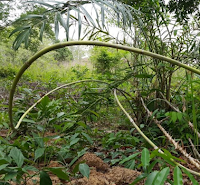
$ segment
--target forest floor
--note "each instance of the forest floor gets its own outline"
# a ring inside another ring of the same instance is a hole
[[[86,177],[76,177],[78,178],[72,177],[70,182],[64,181],[60,179],[55,175],[51,173],[49,174],[52,181],[53,185],[65,185],[63,184],[70,185],[128,185],[132,183],[136,177],[137,177],[142,174],[142,171],[138,171],[129,169],[119,166],[111,166],[107,163],[103,161],[105,159],[102,159],[96,155],[96,151],[100,152],[105,152],[105,149],[104,151],[100,148],[96,148],[94,153],[93,151],[92,151],[85,154],[80,158],[78,160],[72,167],[71,170],[73,170],[73,167],[78,163],[84,161],[90,168],[90,175],[88,180]],[[27,179],[27,185],[34,185],[39,184],[39,175],[34,176],[34,174],[30,174],[34,177],[30,179]],[[66,168],[62,164],[57,161],[52,160],[49,163],[46,167],[57,167]],[[4,104],[8,104],[7,100],[8,98],[8,92],[3,91],[0,87],[0,97],[5,100]],[[187,162],[183,164],[183,165],[190,169],[191,169],[195,171],[199,171],[183,157],[179,157]],[[0,136],[6,139],[8,135],[8,129],[1,129],[0,132]],[[189,179],[184,173],[183,175],[184,185],[192,185],[192,183]],[[173,180],[173,170],[172,168],[170,174],[167,178]],[[45,166],[41,163],[40,165],[36,164],[35,167],[39,169],[41,169]],[[51,136],[56,133],[53,133],[49,132],[44,135],[46,136]],[[136,184],[144,184],[144,181],[140,181],[140,182]],[[3,108],[1,108],[0,111],[8,111]],[[196,178],[198,181],[200,185],[200,178]],[[17,184],[13,182],[10,184],[15,185]],[[165,185],[169,185],[169,183],[165,183]],[[156,168],[156,165],[154,170],[159,167],[157,166]],[[8,141],[9,142],[13,143],[11,142],[13,141]],[[106,129],[109,130],[109,128]]]
[[[53,185],[128,185],[132,183],[136,178],[137,177],[142,174],[142,172],[135,170],[128,169],[120,166],[111,166],[102,159],[95,154],[97,152],[88,152],[78,159],[74,165],[70,168],[71,172],[72,172],[75,167],[78,163],[85,162],[90,168],[90,175],[88,180],[86,177],[72,177],[70,182],[59,179],[57,176],[51,173],[49,175],[52,181]],[[32,172],[29,173],[34,177],[27,179],[27,184],[25,185],[39,185],[40,180],[39,175],[36,175]],[[45,167],[49,168],[53,168],[57,167],[60,168],[64,168],[63,164],[62,164],[57,161],[51,160],[48,165],[45,166]],[[186,161],[183,165],[190,169],[198,171],[194,166],[190,164],[183,156],[182,159]],[[188,175],[183,174],[183,179],[184,185],[192,185],[192,183],[187,176]],[[0,131],[0,136],[4,138],[6,138],[8,131],[9,130],[5,129]],[[36,164],[35,167],[39,169],[45,168],[43,163],[40,164]],[[168,178],[169,179],[173,180],[173,169],[171,169]],[[49,132],[45,134],[45,137],[54,135],[56,133],[51,133]],[[143,185],[145,181],[144,180],[139,182],[138,181],[137,185]],[[155,165],[154,170],[156,170],[160,166],[156,166]],[[14,182],[11,182],[11,185],[18,185]],[[166,181],[164,185],[169,185],[171,184],[167,182]],[[196,179],[200,184],[200,178],[196,178]],[[97,148],[96,150],[100,152],[101,148]]]

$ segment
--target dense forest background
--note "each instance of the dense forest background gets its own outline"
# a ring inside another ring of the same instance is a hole
[[[61,184],[103,184],[118,185],[135,184],[156,185],[169,184],[174,185],[191,184],[198,185],[200,181],[199,129],[200,113],[199,103],[200,67],[199,63],[200,57],[199,37],[200,21],[199,0],[176,1],[152,0],[131,1],[127,0],[108,1],[104,0],[74,1],[9,1],[0,1],[0,130],[0,184],[38,184],[42,185]],[[71,46],[64,47],[64,43],[69,42]]]

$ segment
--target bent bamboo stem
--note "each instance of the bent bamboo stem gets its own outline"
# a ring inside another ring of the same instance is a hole
[[[160,129],[171,143],[175,146],[175,149],[178,149],[190,162],[200,170],[200,164],[199,160],[195,159],[189,155],[186,151],[186,150],[183,149],[171,136],[161,125],[159,121],[153,117],[152,116],[152,114],[149,110],[144,103],[143,99],[141,97],[142,104],[146,111],[149,117],[152,117],[152,118],[153,120]]]
[[[121,104],[118,98],[116,92],[116,88],[114,91],[114,95],[117,102],[119,106],[125,114],[136,129],[147,142],[155,149],[159,149],[158,151],[161,153],[165,153],[160,149],[145,135],[136,124],[131,117],[126,111]],[[171,158],[170,159],[171,161],[178,166],[186,170],[195,175],[200,176],[200,173],[199,173],[188,168],[187,168],[179,163],[175,161]]]
[[[74,82],[73,82],[66,84],[60,86],[50,91],[44,95],[36,102],[30,107],[29,108],[26,112],[22,115],[17,124],[17,125],[13,128],[18,129],[21,124],[21,123],[26,116],[37,104],[43,100],[43,98],[56,91],[62,88],[63,88],[79,83],[90,82],[94,82],[103,83],[109,85],[107,82],[104,82],[100,80],[82,80]]]
[[[128,51],[144,55],[148,56],[164,61],[168,62],[172,64],[177,65],[186,69],[190,71],[200,75],[200,71],[199,70],[192,67],[188,66],[185,64],[181,63],[178,61],[164,56],[147,51],[132,47],[125,46],[116,44],[102,42],[94,41],[70,41],[72,42],[67,42],[55,44],[51,46],[45,48],[38,52],[27,61],[21,68],[16,76],[14,80],[10,91],[9,100],[9,112],[10,126],[12,130],[15,130],[15,127],[13,123],[12,111],[13,105],[13,99],[17,84],[23,74],[31,65],[36,60],[43,55],[53,50],[61,48],[68,46],[79,45],[91,45],[108,47],[125,50]]]

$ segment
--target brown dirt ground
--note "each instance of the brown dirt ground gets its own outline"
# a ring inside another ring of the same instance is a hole
[[[87,153],[79,159],[72,168],[78,163],[83,161],[91,167],[89,179],[85,177],[79,179],[75,179],[70,182],[66,182],[62,181],[56,176],[53,174],[49,174],[53,185],[105,185],[127,185],[133,182],[136,177],[141,174],[140,172],[120,167],[116,167],[110,168],[108,164],[104,163],[103,160],[98,157],[94,154],[90,153]],[[27,180],[27,184],[25,185],[39,185],[39,178],[40,177],[36,176],[31,179]],[[48,167],[59,167],[60,165],[59,163],[55,161],[51,161],[51,162]],[[12,182],[11,185],[16,185],[18,184]],[[141,182],[137,184],[143,184],[145,183]]]

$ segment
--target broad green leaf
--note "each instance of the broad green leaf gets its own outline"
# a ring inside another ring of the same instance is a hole
[[[66,172],[63,172],[61,168],[48,168],[48,170],[52,172],[54,174],[59,178],[65,180],[69,180],[69,178],[68,174],[64,173]]]
[[[145,168],[149,165],[150,159],[150,154],[148,149],[144,148],[142,151],[141,160],[143,167]]]
[[[154,180],[158,173],[158,171],[154,171],[148,175],[146,181],[145,180],[145,185],[152,185]]]
[[[79,143],[77,142],[81,139],[80,138],[76,138],[70,142],[70,146],[75,145],[73,144]]]
[[[70,163],[69,166],[72,166],[74,163],[75,162],[82,156],[84,155],[87,149],[88,148],[84,148],[84,149],[79,152],[78,151],[78,156],[73,159]]]
[[[93,142],[93,141],[91,137],[87,134],[83,132],[82,134],[90,143],[91,145]]]
[[[153,182],[153,185],[164,185],[165,180],[166,182],[167,176],[168,176],[170,171],[169,167],[167,167],[163,169],[158,173]]]
[[[177,112],[177,117],[180,122],[182,119],[182,113]]]
[[[79,135],[79,133],[75,133],[72,137],[71,135],[70,141],[71,141],[78,137]]]
[[[64,126],[62,130],[63,132],[68,129],[72,127],[75,123],[71,122],[69,122],[71,123],[67,122],[62,124],[64,124]],[[55,124],[55,126],[56,126],[56,125]]]
[[[174,178],[174,185],[183,185],[183,180],[182,173],[179,167],[177,165],[174,169],[173,180]]]
[[[122,160],[119,164],[122,164],[128,161],[133,159],[138,155],[141,153],[136,153],[134,154],[133,154],[126,158]]]
[[[0,171],[6,168],[9,164],[2,164],[4,165],[0,165]]]
[[[143,174],[142,174],[137,177],[130,185],[134,185],[146,178],[148,175],[147,173]]]
[[[65,20],[63,18],[61,13],[59,12],[56,14],[58,15],[58,19],[60,23],[60,25],[64,27],[65,30],[67,30],[67,26]]]
[[[135,160],[133,160],[124,164],[127,164],[125,166],[126,168],[134,170],[135,168]]]
[[[23,169],[23,171],[27,172],[28,171],[35,171],[35,172],[39,171],[36,167],[28,165],[29,166],[24,166]]]
[[[82,175],[88,178],[89,178],[90,170],[89,166],[85,163],[83,163],[79,165],[79,170]]]
[[[155,160],[151,163],[150,164],[147,168],[147,172],[149,172],[150,173],[156,164],[160,162],[159,161],[158,158],[157,160]]]
[[[199,184],[190,172],[189,173],[186,169],[182,168],[183,172],[187,175],[192,182],[193,185],[199,185]]]
[[[45,148],[38,148],[35,150],[34,161],[35,161],[44,154]]]
[[[35,141],[38,145],[40,148],[44,148],[44,138],[34,133],[32,133],[33,135],[33,137]]]
[[[23,27],[19,27],[15,29],[10,33],[9,37],[13,35],[15,33],[19,31],[20,33],[22,30],[26,30],[30,28],[30,26],[21,26]]]
[[[4,159],[0,159],[0,165],[6,164],[10,162]]]
[[[20,150],[16,147],[15,147],[11,149],[9,156],[12,157],[12,158],[15,162],[17,165],[17,166],[21,168],[24,162],[24,158],[25,159],[21,151],[22,150]]]
[[[99,117],[99,114],[94,111],[90,110],[87,111],[92,113],[97,117]]]
[[[52,185],[52,182],[49,176],[45,171],[41,171],[40,174],[40,185]]]
[[[81,163],[85,163],[85,161],[82,161],[77,164],[75,166],[72,171],[72,173],[76,174],[79,170],[79,166]]]
[[[35,121],[30,119],[25,118],[24,117],[23,122],[32,123],[33,123],[34,125]]]
[[[22,43],[23,42],[25,42],[25,46],[27,46],[28,39],[30,34],[30,30],[32,29],[27,29],[25,30],[20,32],[20,34],[18,34],[18,35],[13,43],[13,46],[14,50],[17,50]]]
[[[58,118],[62,117],[65,113],[64,112],[60,112],[58,113],[57,114],[57,118]]]
[[[177,113],[176,112],[172,112],[171,115],[171,119],[173,123],[175,123],[177,119]]]
[[[82,6],[80,6],[80,8],[84,13],[85,17],[91,22],[94,27],[96,27],[95,23],[91,16],[90,15],[87,11],[88,10],[84,10],[86,9]]]

